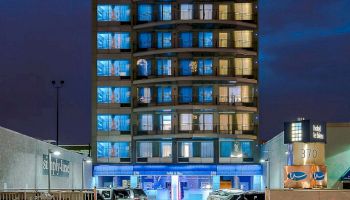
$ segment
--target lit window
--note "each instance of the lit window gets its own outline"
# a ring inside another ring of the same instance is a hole
[[[138,92],[138,102],[141,103],[150,103],[152,99],[151,92],[151,88],[147,87],[139,87],[141,88],[137,88]]]
[[[212,4],[201,4],[199,5],[200,19],[208,20],[212,19],[212,10],[213,12],[212,7],[213,7]]]
[[[171,32],[158,32],[157,35],[157,47],[160,48],[171,48],[172,44],[172,37]]]
[[[130,60],[97,60],[97,76],[130,76]]]
[[[252,75],[253,73],[253,59],[251,58],[235,58],[235,74],[238,75]]]
[[[202,103],[208,103],[213,101],[213,87],[211,86],[202,86],[198,87],[198,101]]]
[[[105,132],[106,131],[130,131],[130,115],[97,115],[97,130]]]
[[[213,114],[200,114],[199,117],[199,126],[200,130],[213,130]]]
[[[210,158],[214,157],[214,149],[213,142],[200,142],[201,146],[201,158]]]
[[[181,34],[180,32],[179,46],[182,48],[188,48],[192,47],[192,33],[190,32],[182,32]]]
[[[151,114],[141,114],[139,117],[139,129],[143,131],[149,131],[153,130],[153,115]]]
[[[226,5],[219,5],[219,19],[222,20],[227,20],[228,18],[228,7],[230,6]]]
[[[181,151],[181,155],[178,157],[181,157],[188,158],[193,156],[193,151],[192,142],[183,142],[179,143]]]
[[[171,4],[160,4],[159,7],[159,19],[164,21],[167,20],[171,20],[172,18],[171,8]]]
[[[213,63],[212,59],[198,59],[198,74],[201,75],[212,75],[213,73]]]
[[[234,133],[233,121],[234,115],[235,114],[221,114],[219,115],[220,131],[223,131],[225,133],[232,133],[230,134]]]
[[[291,138],[291,139],[293,142],[298,141],[302,141],[302,123],[300,122],[296,122],[298,123],[292,123]]]
[[[253,36],[253,31],[249,30],[243,30],[241,31],[234,31],[234,44],[236,48],[249,48],[253,47],[253,40],[252,42]]]
[[[130,33],[126,32],[114,32],[112,33],[97,33],[97,48],[100,49],[130,49]]]
[[[129,158],[130,156],[130,143],[128,142],[97,142],[97,157],[100,158],[114,158],[112,157],[121,158]]]
[[[130,21],[130,6],[128,5],[98,5],[97,8],[97,20],[100,21],[116,21],[125,22]]]
[[[161,157],[165,158],[169,158],[172,157],[172,143],[170,142],[161,142]]]
[[[238,113],[236,114],[237,126],[237,130],[252,130],[251,117],[251,115],[247,113]]]
[[[171,86],[168,86],[164,87],[158,87],[157,102],[160,103],[167,103],[172,102],[172,90]]]
[[[238,20],[252,20],[253,18],[253,4],[251,3],[235,3],[234,5],[235,15],[235,19]]]
[[[192,129],[192,114],[180,114],[180,130],[185,131],[193,130]]]
[[[220,59],[219,62],[219,74],[222,75],[228,75],[229,73],[228,74],[229,70],[229,60],[227,59]]]
[[[172,74],[171,63],[171,59],[157,59],[157,75],[160,76],[168,76]]]
[[[97,102],[100,103],[130,103],[130,87],[98,87],[97,90]]]
[[[139,142],[137,143],[138,145],[138,157],[144,158],[148,158],[152,157],[152,142]]]
[[[213,33],[211,32],[199,32],[198,34],[199,38],[198,37],[199,42],[198,40],[199,47],[213,47]]]
[[[219,34],[219,47],[227,47],[228,41],[228,33],[224,33],[222,32],[220,33]]]
[[[173,129],[171,127],[172,121],[171,123],[172,118],[171,114],[163,114],[159,115],[160,119],[159,117],[160,123],[160,129],[166,131]]]
[[[152,64],[151,60],[142,59],[138,59],[136,65],[137,65],[138,75],[139,76],[147,76],[151,75]]]
[[[138,20],[141,21],[152,21],[152,16],[153,12],[152,5],[148,4],[141,4],[139,5],[138,6]]]
[[[181,20],[191,20],[193,16],[193,5],[191,4],[181,4],[180,7],[180,13],[181,11],[180,16]]]

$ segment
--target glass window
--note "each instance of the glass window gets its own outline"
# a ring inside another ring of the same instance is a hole
[[[213,114],[200,114],[199,117],[199,126],[200,130],[213,130]]]
[[[152,64],[151,60],[142,59],[138,59],[136,64],[137,66],[138,72],[138,76],[147,76],[151,75],[152,71]]]
[[[212,59],[199,59],[198,62],[198,69],[199,75],[212,75],[213,73],[213,63]]]
[[[193,147],[192,142],[181,142],[179,143],[180,153],[181,155],[178,157],[182,157],[186,158],[193,157]]]
[[[172,143],[170,142],[161,142],[161,157],[165,158],[169,158],[172,157]]]
[[[160,117],[160,128],[161,130],[165,130],[165,131],[173,129],[171,127],[172,121],[171,123],[172,118],[171,114],[161,114]]]
[[[237,115],[236,113],[237,126],[237,130],[252,130],[251,123],[251,115],[247,113],[238,113]]]
[[[130,87],[98,87],[97,90],[97,102],[100,103],[130,103]]]
[[[181,59],[180,62],[180,73],[179,71],[180,76],[191,76],[193,71],[197,71],[197,63],[194,61],[192,61],[188,59]]]
[[[188,130],[192,130],[192,114],[180,114],[180,130],[184,131]]]
[[[228,75],[229,73],[229,60],[227,59],[220,59],[219,62],[219,74],[222,75]]]
[[[231,133],[231,135],[234,131],[233,122],[234,114],[221,114],[219,115],[220,131],[224,131],[226,133]]]
[[[234,44],[236,48],[249,48],[253,47],[253,31],[249,30],[244,30],[240,31],[234,31]]]
[[[219,47],[227,47],[228,41],[228,33],[222,32],[220,33],[219,34]]]
[[[228,14],[229,6],[227,5],[219,5],[219,19],[222,20],[227,20],[228,18]]]
[[[241,144],[242,151],[243,157],[247,158],[251,158],[252,156],[252,147],[251,142],[247,141],[242,141]]]
[[[157,75],[162,76],[168,76],[172,74],[171,63],[171,59],[157,59]]]
[[[97,76],[130,76],[130,60],[97,60]]]
[[[165,87],[158,87],[158,92],[157,99],[158,103],[165,103],[172,102],[172,90],[171,86],[167,86]]]
[[[97,5],[97,20],[100,21],[116,21],[125,22],[130,21],[130,6],[128,5]]]
[[[200,86],[202,87],[198,87],[198,100],[199,102],[208,103],[213,101],[213,98],[212,93],[213,95],[213,90],[212,86]]]
[[[157,47],[160,48],[171,48],[172,44],[171,39],[172,37],[171,32],[158,32],[157,35]]]
[[[213,13],[212,6],[213,8],[212,4],[201,4],[199,5],[200,19],[208,20],[212,19],[212,11]]]
[[[152,48],[152,33],[148,32],[143,32],[139,33],[139,43],[138,41],[139,48]]]
[[[181,4],[180,7],[180,13],[181,11],[180,16],[181,20],[191,20],[193,16],[193,5],[191,4]]]
[[[97,48],[100,49],[130,49],[130,33],[126,32],[119,32],[121,33],[115,32],[117,33],[97,33]]]
[[[109,156],[109,152],[111,148],[111,144],[108,142],[97,142],[97,158],[108,158]]]
[[[100,131],[130,131],[130,115],[97,115],[97,130]]]
[[[129,153],[130,151],[129,142],[112,142],[111,144],[110,157],[127,158],[131,157],[130,156]]]
[[[138,20],[141,21],[152,21],[152,14],[153,12],[152,5],[148,4],[139,4],[138,7]]]
[[[252,75],[253,73],[253,59],[251,58],[235,58],[235,74],[238,75]]]
[[[192,33],[190,32],[184,32],[180,33],[179,47],[180,46],[182,48],[188,48],[192,47]]]
[[[141,103],[150,103],[152,99],[151,92],[151,88],[145,87],[139,87],[141,88],[137,88],[138,92],[138,102]]]
[[[302,123],[300,122],[296,122],[298,123],[292,123],[291,137],[291,141],[295,142],[296,141],[302,141]]]
[[[251,3],[236,3],[234,4],[235,18],[237,20],[252,20],[253,18],[253,4]]]
[[[213,142],[201,142],[201,158],[212,158],[214,155]]]
[[[153,115],[151,114],[142,114],[139,116],[139,120],[140,126],[139,125],[140,130],[145,131],[149,131],[153,130]]]
[[[138,157],[144,158],[148,158],[152,157],[152,142],[139,142],[137,143],[139,146]]]
[[[222,102],[231,102],[229,103],[241,102],[241,87],[239,86],[221,86],[223,87],[219,87],[219,101]]]
[[[198,43],[199,41],[199,47],[213,47],[213,33],[211,32],[201,32],[197,33],[199,34]]]
[[[192,101],[192,87],[179,87],[179,99],[180,103],[191,103]]]
[[[158,13],[159,15],[159,19],[164,21],[167,20],[171,20],[172,18],[172,11],[171,11],[172,9],[171,4],[159,4],[159,9]]]
[[[231,157],[232,147],[232,142],[230,141],[220,141],[220,157]]]

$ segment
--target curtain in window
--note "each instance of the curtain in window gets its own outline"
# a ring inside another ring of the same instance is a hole
[[[180,130],[192,130],[192,114],[180,114]]]
[[[97,5],[97,21],[110,21],[110,19],[111,7],[108,5]]]
[[[143,32],[139,33],[139,43],[138,41],[139,48],[152,48],[152,33],[148,32]]]
[[[253,73],[253,59],[251,58],[235,58],[234,63],[235,61],[235,74],[238,75],[252,75]]]
[[[200,114],[199,117],[199,126],[200,130],[213,130],[213,114]]]
[[[213,63],[212,59],[199,59],[198,62],[198,66],[199,74],[202,75],[212,75],[213,73]]]
[[[251,3],[234,3],[234,7],[235,17],[236,20],[252,20],[253,18],[253,4]]]
[[[233,114],[220,114],[220,131],[224,131],[226,133],[233,133],[234,129],[233,124]]]
[[[130,49],[130,33],[126,32],[123,32],[119,33],[112,33],[112,41],[111,48],[114,49]]]
[[[192,157],[193,153],[193,149],[192,142],[182,142],[181,145],[181,155],[179,156],[187,158]]]
[[[191,103],[192,101],[192,87],[180,87],[179,90],[179,101],[182,103]]]
[[[100,131],[109,131],[110,129],[111,120],[111,116],[109,115],[97,115],[97,130]]]
[[[172,45],[171,41],[172,37],[171,32],[158,32],[157,35],[157,47],[160,48],[170,48]]]
[[[225,59],[220,59],[219,62],[219,74],[222,75],[228,75],[229,73],[229,60]]]
[[[251,158],[252,156],[251,142],[247,141],[242,141],[241,143],[242,153],[244,157],[246,157]]]
[[[223,158],[231,157],[232,149],[232,142],[230,141],[221,141],[220,144],[220,157],[225,157]]]
[[[241,30],[239,31],[234,31],[234,43],[235,47],[240,48],[251,48],[253,45],[253,31],[249,30]]]
[[[193,15],[193,5],[191,4],[181,4],[180,7],[180,13],[181,11],[180,16],[181,20],[191,20]]]
[[[240,130],[251,130],[252,126],[251,128],[251,115],[247,113],[238,113],[237,115],[236,113],[237,125],[237,129]]]
[[[115,60],[111,62],[111,70],[112,68],[110,75],[113,76],[130,76],[130,60]]]
[[[159,115],[160,126],[160,130],[169,130],[173,129],[171,127],[172,122],[171,121],[172,119],[171,114],[161,114],[163,115]]]
[[[158,87],[158,92],[157,99],[158,103],[162,103],[171,102],[172,100],[172,90],[171,86],[166,86],[168,87]]]
[[[130,103],[130,88],[128,87],[112,87],[112,93],[111,102],[114,103]]]
[[[151,88],[141,87],[142,88],[138,88],[138,101],[141,103],[150,103],[152,99],[151,92]]]
[[[212,86],[201,86],[203,87],[198,87],[198,101],[204,103],[212,102],[213,100],[212,91],[213,93]]]
[[[122,131],[130,131],[130,115],[112,115],[112,122],[110,126],[112,128],[110,128],[111,130]]]
[[[190,32],[183,32],[181,33],[180,34],[180,39],[179,44],[180,42],[179,46],[182,48],[188,48],[192,47],[192,33]]]
[[[139,157],[143,158],[147,158],[152,157],[152,142],[140,142],[138,143],[139,145]]]
[[[164,21],[166,20],[170,20],[172,19],[171,10],[172,10],[171,8],[171,4],[159,4],[159,12],[158,10],[159,15],[159,19]]]
[[[199,32],[198,34],[199,38],[198,36],[199,47],[213,47],[213,33],[211,32]]]
[[[152,14],[153,12],[152,5],[148,4],[139,4],[138,7],[138,20],[141,21],[152,21]]]
[[[228,13],[229,15],[228,9],[229,11],[229,6],[227,5],[219,5],[219,19],[222,20],[227,20],[228,18]]]
[[[151,114],[141,114],[139,119],[140,125],[140,130],[145,131],[149,131],[153,130],[153,115]]]
[[[112,7],[110,16],[110,20],[112,21],[116,21],[125,22],[130,21],[130,6],[128,5],[114,5],[110,6]]]
[[[204,158],[212,158],[214,153],[213,146],[213,142],[201,142],[201,157]]]
[[[111,88],[107,87],[98,87],[97,90],[97,102],[100,103],[110,103],[111,101]]]
[[[172,157],[172,143],[170,142],[161,142],[161,157],[166,158]]]
[[[107,158],[109,157],[109,153],[111,146],[112,145],[108,142],[97,142],[97,158]]]
[[[157,59],[157,75],[171,75],[171,59]]]
[[[199,6],[200,10],[199,8],[200,14],[200,19],[208,20],[212,19],[212,13],[213,9],[211,8],[213,7],[212,4],[200,4]]]
[[[191,76],[192,74],[193,62],[191,60],[187,59],[181,59],[180,62],[180,75],[183,76]]]
[[[136,61],[138,62],[137,63],[138,75],[141,76],[147,76],[151,75],[152,69],[152,64],[151,60],[140,59]]]

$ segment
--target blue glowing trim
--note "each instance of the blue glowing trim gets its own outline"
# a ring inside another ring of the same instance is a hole
[[[262,175],[262,169],[261,165],[196,165],[191,164],[187,165],[97,165],[93,167],[93,176],[106,176],[129,175],[214,175],[237,176],[245,176]]]

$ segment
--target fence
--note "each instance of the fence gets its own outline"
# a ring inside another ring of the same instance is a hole
[[[97,200],[94,190],[82,190],[84,191],[78,190],[53,190],[49,193],[45,190],[3,190],[5,191],[0,191],[0,200]]]

